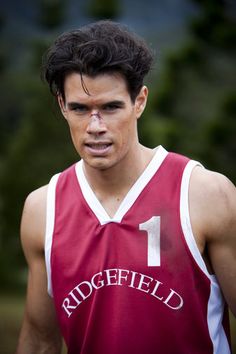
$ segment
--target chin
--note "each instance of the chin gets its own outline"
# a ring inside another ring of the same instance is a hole
[[[108,169],[114,166],[114,165],[115,164],[110,161],[105,160],[107,159],[101,158],[95,158],[93,159],[84,159],[84,161],[86,164],[88,166],[95,169],[103,171]]]

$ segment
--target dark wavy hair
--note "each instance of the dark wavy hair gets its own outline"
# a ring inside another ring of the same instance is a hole
[[[64,82],[65,78],[69,73],[76,72],[80,73],[83,85],[83,75],[94,77],[100,74],[109,73],[118,73],[123,76],[126,82],[128,91],[133,103],[143,85],[143,79],[150,69],[153,61],[152,51],[148,47],[144,40],[128,30],[126,27],[111,21],[107,20],[93,23],[76,30],[69,31],[59,36],[43,57],[42,73],[42,77],[49,85],[52,94],[56,96],[60,93],[65,100],[64,89]],[[86,92],[86,86],[83,87]]]

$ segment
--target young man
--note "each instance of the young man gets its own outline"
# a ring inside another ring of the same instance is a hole
[[[60,353],[62,334],[67,345],[69,354],[212,354],[230,354],[227,306],[236,314],[236,196],[235,187],[222,175],[206,170],[198,163],[180,155],[169,153],[161,146],[153,150],[141,145],[138,140],[137,123],[146,105],[148,90],[142,82],[152,63],[152,55],[143,41],[116,23],[102,21],[62,35],[56,41],[47,54],[44,67],[44,75],[52,92],[57,98],[63,115],[68,123],[73,143],[82,160],[60,174],[53,177],[49,184],[31,193],[26,201],[22,218],[21,233],[23,247],[29,266],[27,301],[17,354]]]

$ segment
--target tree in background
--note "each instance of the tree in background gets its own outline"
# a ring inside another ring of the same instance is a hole
[[[235,91],[231,94],[227,94],[222,100],[220,109],[214,120],[212,120],[207,124],[205,132],[205,138],[207,147],[203,156],[204,160],[210,165],[215,167],[213,168],[218,171],[222,171],[228,176],[232,176],[235,182],[236,172],[236,165],[235,161],[236,153],[236,144],[235,140],[236,132],[236,125],[235,121],[236,113],[236,93]]]
[[[4,129],[0,131],[1,137],[0,142],[4,136],[4,143],[1,150],[0,159],[1,167],[0,184],[0,269],[1,289],[19,288],[24,284],[25,276],[22,272],[25,268],[25,262],[20,245],[19,232],[21,213],[24,201],[29,192],[47,183],[51,175],[65,168],[74,162],[76,154],[71,145],[65,121],[59,115],[54,100],[49,94],[46,86],[39,79],[42,54],[51,42],[48,37],[48,27],[53,32],[60,24],[63,19],[64,7],[64,1],[48,1],[42,0],[41,5],[40,25],[45,31],[45,36],[32,40],[30,49],[31,53],[30,58],[25,67],[19,69],[13,68],[4,71],[4,91],[1,97],[3,110],[1,112],[6,123]],[[53,11],[53,6],[57,6],[57,11]],[[47,14],[46,18],[44,13],[47,8]]]
[[[226,173],[232,180],[236,180],[235,161],[235,92],[235,50],[233,46],[233,39],[235,35],[235,25],[228,10],[227,3],[219,0],[195,0],[199,7],[199,15],[189,25],[190,37],[186,45],[168,56],[164,64],[164,69],[157,84],[155,71],[150,79],[150,99],[143,118],[139,122],[139,129],[142,142],[150,147],[161,143],[169,149],[183,153],[202,161],[210,168]],[[33,39],[30,49],[30,60],[24,69],[5,69],[0,72],[2,83],[5,89],[0,99],[1,107],[0,134],[0,267],[1,289],[19,286],[24,278],[25,263],[19,242],[19,225],[24,199],[30,191],[48,182],[51,175],[64,169],[79,158],[72,147],[65,120],[59,115],[54,100],[50,97],[47,87],[40,82],[39,75],[42,54],[56,31],[63,23],[64,17],[60,14],[67,9],[64,1],[41,1],[40,29],[44,31],[42,37]],[[61,8],[57,10],[56,20],[54,11],[47,11],[47,20],[43,19],[44,6],[53,6],[54,2]],[[97,18],[106,18],[105,13],[100,12]],[[118,15],[117,10],[113,10],[113,16],[109,15],[110,19]],[[93,0],[90,5],[98,2]],[[9,62],[6,58],[3,63]]]
[[[141,129],[145,134],[143,138],[147,139],[149,133],[149,140],[153,143],[156,135],[160,142],[166,143],[168,148],[188,155],[201,160],[210,168],[227,174],[232,180],[236,181],[235,162],[235,151],[231,143],[227,143],[236,132],[235,109],[235,88],[236,68],[235,64],[236,54],[235,48],[236,36],[236,24],[231,14],[228,2],[220,0],[195,0],[200,10],[197,18],[192,20],[189,27],[190,37],[187,44],[167,57],[160,85],[155,89],[156,93],[152,97],[151,115],[148,111],[151,121],[147,116],[148,124],[154,128],[147,131],[144,121],[140,121]],[[219,128],[222,132],[219,138]],[[216,150],[213,152],[213,144]]]
[[[39,27],[45,31],[43,36],[35,37],[30,43],[30,59],[26,66],[19,70],[15,69],[8,70],[4,66],[2,71],[5,76],[4,84],[5,90],[0,99],[2,104],[1,135],[2,150],[0,150],[0,164],[2,168],[0,176],[0,270],[1,288],[22,287],[22,278],[26,280],[24,272],[25,262],[20,245],[19,232],[21,213],[24,200],[29,192],[49,182],[50,176],[64,169],[78,159],[77,154],[73,148],[65,120],[60,115],[56,102],[50,95],[47,87],[39,79],[42,55],[51,42],[53,34],[63,23],[65,19],[66,5],[65,0],[40,0],[38,11]],[[119,1],[91,1],[89,10],[94,17],[107,17],[114,18],[118,15]],[[0,64],[4,65],[4,59],[1,60],[1,49],[0,51]]]
[[[50,30],[55,28],[61,25],[63,22],[65,18],[66,2],[65,0],[40,0],[39,3],[40,8],[39,11],[39,22],[41,26]]]
[[[87,11],[88,9],[88,15],[96,19],[113,19],[113,20],[119,17],[122,11],[121,8],[121,4],[119,0],[91,0],[89,1]]]

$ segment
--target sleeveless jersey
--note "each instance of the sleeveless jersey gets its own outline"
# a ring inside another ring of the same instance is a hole
[[[188,189],[191,171],[198,163],[180,155],[169,153],[162,147],[158,147],[155,155],[145,170],[127,194],[113,218],[109,217],[89,185],[83,172],[83,161],[79,162],[60,174],[53,177],[49,185],[47,207],[47,225],[45,250],[49,292],[53,297],[60,327],[70,354],[229,354],[228,327],[227,310],[215,276],[209,274],[196,244],[191,228],[188,206]]]

